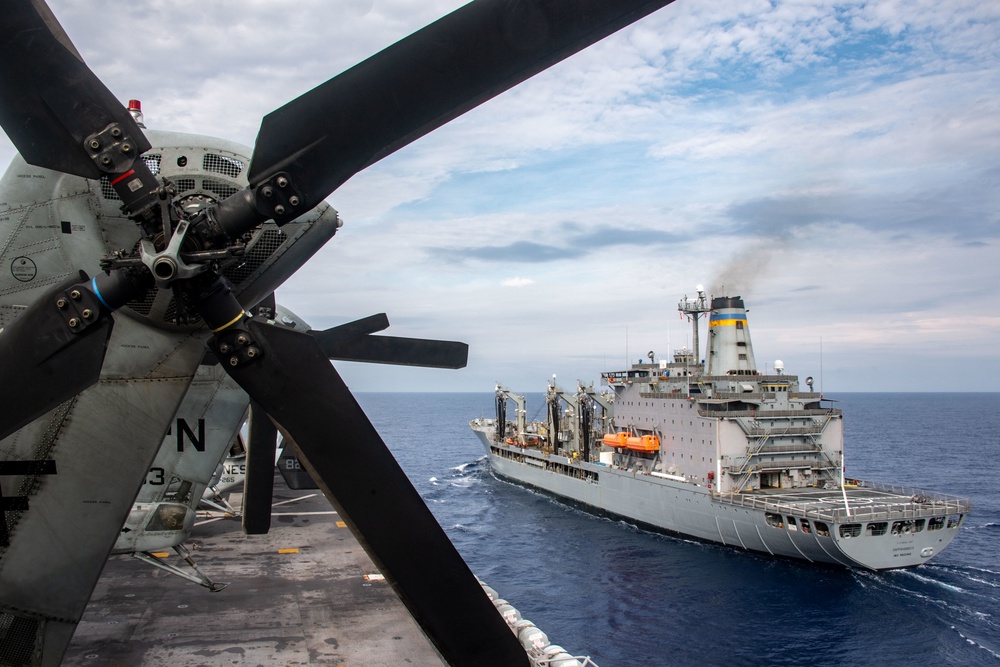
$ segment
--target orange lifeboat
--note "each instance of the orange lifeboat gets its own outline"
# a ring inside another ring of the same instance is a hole
[[[626,447],[626,441],[629,434],[622,432],[618,433],[603,435],[603,443],[606,445],[611,447],[622,448]]]
[[[626,448],[634,451],[647,452],[654,452],[659,451],[660,445],[658,436],[652,435],[638,436],[640,437],[630,436],[625,431],[620,433],[608,434],[604,435],[603,442],[607,446],[619,448]]]

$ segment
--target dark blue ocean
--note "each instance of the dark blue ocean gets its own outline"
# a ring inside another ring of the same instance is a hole
[[[735,549],[642,531],[624,523],[596,517],[492,476],[479,442],[467,426],[472,418],[493,415],[493,394],[410,394],[362,393],[357,398],[471,568],[559,644],[576,654],[589,654],[600,666],[875,665],[887,667],[1000,665],[1000,393],[831,394],[845,414],[847,471],[853,477],[909,485],[972,498],[973,510],[950,547],[928,563],[913,569],[876,573],[833,568],[768,558]],[[542,419],[542,394],[528,394],[528,418]]]

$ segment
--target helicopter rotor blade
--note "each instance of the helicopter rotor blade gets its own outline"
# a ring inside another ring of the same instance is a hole
[[[96,140],[101,144],[88,152],[84,142],[116,123],[119,129],[118,138],[127,137],[125,153],[135,157],[150,148],[148,141],[128,111],[83,61],[43,0],[8,0],[0,13],[0,70],[0,124],[23,158],[30,164],[88,178],[98,178],[106,171],[98,167],[96,150],[108,147],[106,137]],[[120,151],[124,148],[120,143],[115,149]]]
[[[0,331],[0,389],[0,440],[92,385],[99,379],[108,343],[113,327],[113,320],[93,293],[79,286],[88,277],[82,273],[58,284],[37,300],[9,326]]]
[[[277,430],[263,408],[251,399],[250,410],[249,439],[247,450],[242,513],[243,529],[247,535],[267,534],[270,526],[273,491]]]
[[[313,335],[322,334],[336,336],[359,336],[383,331],[390,326],[386,313],[379,313],[370,316],[335,326],[325,330],[319,331],[315,331]]]
[[[663,6],[673,0],[476,0],[418,31],[270,113],[262,120],[248,175],[252,187],[276,179],[296,190],[295,207],[282,206],[275,218],[280,223],[293,218],[317,204],[361,170],[482,103]],[[271,197],[286,186],[265,188]]]
[[[334,360],[452,369],[465,368],[468,360],[468,345],[462,342],[407,338],[390,336],[375,336],[370,334],[387,329],[390,323],[384,312],[324,330],[309,330],[309,334],[316,338],[329,359]]]
[[[467,366],[468,356],[468,344],[456,341],[431,340],[389,336],[328,336],[326,331],[309,331],[318,340],[329,359],[335,360],[433,368],[459,369]]]
[[[313,336],[253,321],[244,330],[256,352],[247,363],[225,364],[228,372],[277,424],[287,444],[291,444],[300,461],[317,482],[434,645],[450,665],[527,665],[525,652],[485,594],[482,588],[404,473]],[[222,333],[212,342],[215,347],[233,340]]]

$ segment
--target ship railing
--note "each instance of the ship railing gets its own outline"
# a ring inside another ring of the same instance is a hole
[[[825,425],[818,423],[811,426],[793,426],[777,427],[770,430],[770,433],[774,436],[797,435],[817,435],[822,433]],[[758,427],[750,427],[747,435],[754,436],[762,435],[768,430]]]
[[[735,492],[717,495],[715,500],[738,506],[808,518],[836,522],[894,520],[925,518],[947,514],[966,514],[972,506],[968,499],[907,487],[860,481],[857,486],[904,496],[910,496],[913,500],[911,504],[904,506],[891,503],[875,503],[867,505],[852,505],[849,512],[845,507],[832,505],[823,507],[799,502],[777,502],[774,497]]]
[[[702,376],[702,380],[706,383],[713,382],[750,382],[775,383],[788,384],[791,379],[797,381],[798,375],[783,375],[752,373],[736,373],[727,375],[706,375]]]
[[[698,409],[699,416],[718,418],[742,418],[765,419],[775,417],[831,416],[842,416],[842,410],[834,408],[824,409],[780,410],[718,410]]]
[[[812,470],[816,471],[831,470],[837,470],[838,466],[832,462],[817,457],[810,460],[784,460],[762,461],[754,464],[748,468],[740,467],[738,462],[727,470],[731,475],[742,475],[749,470],[750,473],[769,472],[792,470]]]
[[[900,495],[908,495],[923,502],[946,503],[950,504],[959,503],[963,503],[968,506],[970,503],[970,499],[913,487],[863,480],[853,480],[858,487],[888,493]]]
[[[758,450],[756,455],[776,454],[780,453],[785,454],[812,454],[817,453],[822,449],[818,444],[802,443],[797,443],[793,444],[766,444]]]
[[[725,401],[735,401],[746,400],[751,401],[774,400],[778,397],[778,392],[770,391],[713,391],[710,396],[710,399]],[[803,392],[781,392],[781,396],[788,396],[789,400],[794,401],[816,401],[823,400],[821,395],[817,393]]]
[[[746,397],[757,398],[766,397],[774,399],[779,392],[769,391],[720,391],[712,392],[712,398],[730,400],[736,399],[737,400]],[[825,400],[819,392],[808,392],[791,391],[780,393],[787,395],[790,399],[795,401],[802,400]]]

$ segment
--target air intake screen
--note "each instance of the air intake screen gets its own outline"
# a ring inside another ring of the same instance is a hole
[[[239,188],[223,182],[212,179],[205,178],[202,185],[203,189],[213,193],[218,196],[219,199],[224,199],[238,192]]]
[[[222,156],[217,154],[205,153],[203,160],[203,170],[222,174],[233,178],[237,178],[244,168],[244,163],[234,158]]]
[[[40,621],[34,618],[17,616],[2,611],[0,615],[0,665],[18,667],[32,665],[35,651]]]

